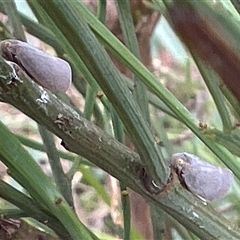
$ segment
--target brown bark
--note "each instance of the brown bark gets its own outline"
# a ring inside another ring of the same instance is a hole
[[[180,36],[190,51],[194,56],[198,56],[210,67],[218,74],[225,84],[227,88],[231,91],[240,103],[240,83],[239,78],[240,72],[239,68],[240,62],[240,56],[234,47],[234,43],[229,35],[228,30],[221,28],[221,24],[216,24],[209,13],[204,13],[196,9],[189,3],[185,2],[184,4],[179,2],[174,4],[169,10],[172,20],[173,25],[176,31]]]

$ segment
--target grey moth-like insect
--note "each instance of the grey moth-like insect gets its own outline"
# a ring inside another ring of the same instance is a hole
[[[213,201],[218,200],[222,198],[226,195],[230,188],[233,182],[233,173],[228,169],[215,166],[204,161],[195,155],[184,152],[180,153],[173,154],[171,161],[171,166],[176,172],[179,178],[180,182],[186,186],[189,191],[198,196],[208,201]]]
[[[49,55],[30,45],[24,42],[17,40],[5,40],[0,43],[2,57],[7,60],[14,62],[20,66],[35,82],[53,92],[66,92],[71,84],[72,74],[70,66],[67,62],[60,58]]]

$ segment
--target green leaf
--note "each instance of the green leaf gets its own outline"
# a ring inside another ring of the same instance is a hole
[[[33,199],[39,203],[42,207],[51,212],[55,217],[59,219],[69,232],[73,239],[79,239],[79,237],[83,239],[94,239],[84,225],[78,220],[76,216],[73,212],[71,208],[63,197],[57,190],[49,178],[45,175],[41,169],[35,161],[21,145],[17,138],[8,130],[2,122],[0,122],[0,147],[1,145],[0,157],[3,163],[9,168],[8,173],[26,189]]]

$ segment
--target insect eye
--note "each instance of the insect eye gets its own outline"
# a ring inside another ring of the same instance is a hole
[[[178,167],[182,167],[184,164],[184,160],[182,158],[178,158],[176,161],[177,168]]]

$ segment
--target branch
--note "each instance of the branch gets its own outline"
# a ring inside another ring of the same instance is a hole
[[[129,168],[129,165],[136,166],[140,165],[140,160],[139,155],[132,151],[122,144],[88,121],[68,106],[59,100],[55,95],[39,86],[34,82],[15,64],[8,65],[2,59],[1,66],[2,72],[0,76],[0,99],[14,106],[40,124],[44,126],[63,140],[63,144],[65,148],[82,156],[100,167],[106,171],[114,173],[121,171],[120,174],[124,175],[127,168]],[[13,77],[16,72],[17,76]],[[112,175],[117,177],[116,174],[112,174]]]

